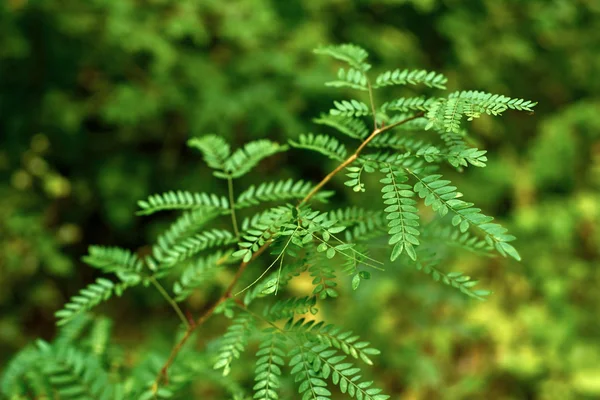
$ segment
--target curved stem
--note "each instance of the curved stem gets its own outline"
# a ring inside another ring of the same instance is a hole
[[[359,155],[366,146],[378,135],[384,132],[415,119],[422,117],[425,113],[423,112],[418,113],[418,114],[384,127],[375,129],[356,150],[356,151],[318,183],[304,199],[299,204],[301,205],[307,202],[331,180],[334,176],[357,159]]]
[[[190,324],[183,313],[181,309],[177,303],[168,293],[161,284],[157,281],[155,277],[151,277],[149,280],[175,311],[188,330],[190,328]]]

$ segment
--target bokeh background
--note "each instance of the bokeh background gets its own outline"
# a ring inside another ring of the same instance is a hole
[[[53,312],[96,275],[79,261],[89,244],[119,245],[137,250],[152,240],[168,220],[135,217],[136,201],[152,193],[178,188],[202,191],[223,191],[196,154],[185,148],[186,138],[214,131],[236,144],[262,137],[283,141],[316,128],[310,119],[328,108],[337,94],[322,84],[335,70],[330,61],[319,58],[310,51],[320,44],[353,42],[371,51],[373,65],[437,70],[449,76],[449,89],[476,89],[539,101],[535,114],[506,112],[502,118],[480,118],[470,128],[480,147],[489,149],[489,167],[451,176],[459,188],[489,215],[495,215],[516,234],[523,262],[464,255],[452,258],[447,268],[470,272],[496,293],[485,303],[474,302],[412,269],[374,276],[370,289],[358,292],[359,309],[340,306],[329,311],[333,319],[371,339],[383,352],[372,375],[397,399],[600,399],[600,262],[600,2],[596,0],[336,0],[3,0],[0,4],[0,370],[10,356],[36,337],[51,339],[55,333]],[[171,331],[176,322],[158,295],[139,290],[98,310],[115,318],[115,340],[125,342]],[[260,165],[260,176],[318,179],[331,167],[323,158],[296,152]],[[331,185],[341,191],[338,202],[367,202],[346,190],[341,178]],[[200,308],[212,294],[200,294],[191,300]],[[217,335],[222,325],[208,325]]]

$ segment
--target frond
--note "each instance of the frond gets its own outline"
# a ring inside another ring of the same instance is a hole
[[[258,205],[264,202],[279,201],[284,201],[294,199],[303,199],[311,190],[314,184],[302,180],[296,181],[289,179],[288,180],[272,182],[264,182],[256,186],[252,185],[240,194],[235,204],[237,208],[243,208]],[[333,195],[333,192],[328,191],[317,193],[313,198],[323,202],[329,197]]]
[[[161,254],[167,252],[176,245],[186,239],[193,235],[208,222],[222,214],[223,210],[212,208],[206,208],[189,211],[184,213],[173,222],[168,229],[158,236],[157,242],[153,247],[153,254]]]
[[[223,376],[227,376],[231,370],[231,364],[234,359],[238,359],[243,351],[244,351],[248,341],[248,339],[254,328],[254,320],[251,315],[244,313],[236,317],[228,328],[227,331],[221,339],[220,345],[214,366],[214,369],[223,369]]]
[[[368,147],[377,148],[384,148],[415,153],[425,148],[433,146],[432,144],[422,139],[418,139],[410,136],[400,135],[389,133],[384,133],[377,136],[368,144]]]
[[[338,115],[322,114],[319,118],[313,119],[313,122],[331,127],[335,129],[339,132],[355,139],[364,139],[369,135],[370,131],[366,124],[363,120],[357,118]]]
[[[67,323],[77,316],[84,312],[88,311],[100,303],[109,299],[115,294],[119,297],[125,289],[132,285],[128,282],[116,284],[109,280],[100,277],[96,281],[80,291],[78,295],[71,297],[70,301],[66,304],[62,310],[56,312],[55,315],[58,318],[57,325],[63,325]]]
[[[106,317],[100,317],[95,319],[89,333],[88,345],[91,351],[95,356],[100,357],[104,355],[109,345],[109,341],[111,336],[112,330],[113,321]],[[68,326],[73,324],[69,324]]]
[[[41,357],[39,351],[36,347],[29,345],[18,352],[5,366],[0,383],[0,391],[6,398],[15,399],[25,399],[27,395],[30,391],[41,397],[48,394],[48,390],[43,376],[39,370],[39,362]]]
[[[324,374],[320,370],[321,364],[316,364],[317,368],[312,367],[315,359],[314,355],[310,353],[307,344],[298,344],[287,354],[290,359],[289,366],[291,369],[291,375],[295,376],[294,381],[299,384],[298,391],[302,396],[302,400],[325,400],[330,399],[331,393],[327,388],[327,384],[322,378]]]
[[[203,209],[207,210],[213,208],[225,210],[229,210],[229,203],[226,197],[222,196],[220,197],[214,194],[200,193],[194,193],[187,191],[171,191],[161,194],[150,195],[146,201],[142,200],[137,203],[140,208],[136,215],[149,215],[159,211],[168,210],[186,210]]]
[[[381,169],[382,173],[387,175],[379,181],[384,185],[381,190],[383,194],[382,197],[387,206],[384,211],[389,214],[387,215],[390,239],[387,244],[394,245],[391,255],[391,260],[394,261],[404,250],[412,260],[416,260],[416,255],[415,246],[419,245],[420,243],[417,237],[420,233],[418,229],[419,223],[418,209],[416,207],[417,202],[412,198],[414,194],[410,185],[404,184],[408,179],[406,175],[389,166]]]
[[[339,60],[344,61],[352,67],[361,71],[365,72],[370,69],[371,66],[365,62],[368,56],[367,51],[353,44],[344,44],[340,45],[323,46],[314,50],[315,54],[327,55]]]
[[[461,272],[455,272],[445,273],[438,268],[438,265],[441,260],[431,251],[427,250],[420,253],[420,258],[416,265],[417,270],[419,270],[431,276],[434,281],[442,281],[443,283],[456,289],[470,297],[475,298],[479,300],[483,300],[492,293],[489,290],[479,289],[474,290],[473,287],[479,282],[476,280],[471,280],[471,277]]]
[[[403,85],[410,84],[415,85],[420,84],[424,84],[429,87],[433,87],[441,89],[446,89],[445,85],[447,82],[447,78],[442,74],[431,71],[415,69],[416,70],[403,69],[405,70],[395,69],[396,70],[383,72],[376,77],[374,88],[376,88],[393,85]]]
[[[428,124],[427,118],[421,117],[409,121],[395,127],[392,129],[403,131],[418,132],[425,131]],[[390,125],[398,122],[403,121],[410,117],[414,117],[414,113],[410,112],[406,112],[404,113],[396,113],[388,118],[386,124]]]
[[[335,108],[330,109],[330,114],[334,116],[354,117],[358,117],[365,116],[371,114],[371,111],[368,105],[360,101],[354,99],[348,100],[334,101]]]
[[[458,132],[460,129],[460,123],[464,115],[470,121],[481,116],[481,114],[495,115],[499,115],[508,109],[532,112],[534,107],[537,103],[520,99],[515,99],[500,95],[477,91],[462,91],[452,93],[447,98],[437,99],[427,107],[428,111],[426,116],[429,121],[428,128],[435,127],[440,130],[448,132]]]
[[[180,279],[174,283],[173,290],[177,301],[182,301],[189,297],[193,291],[211,281],[214,277],[219,266],[227,263],[230,257],[230,253],[219,251],[208,256],[199,258],[189,263],[182,271]]]
[[[290,140],[290,145],[296,148],[301,148],[316,151],[336,161],[344,161],[347,155],[347,151],[344,145],[339,142],[336,138],[326,135],[321,134],[319,135],[315,135],[311,133],[306,134],[301,134],[297,142]]]
[[[480,91],[474,91],[460,91],[452,93],[447,97],[450,99],[462,99],[465,105],[465,114],[471,119],[480,117],[481,113],[492,115],[499,115],[508,109],[532,112],[537,103],[531,101],[527,101],[523,99],[513,98],[497,94],[493,94]]]
[[[202,154],[207,165],[213,169],[222,170],[225,166],[225,162],[230,155],[231,150],[229,144],[220,136],[214,134],[210,134],[199,138],[193,138],[187,141],[188,147],[198,149]]]
[[[255,390],[254,399],[265,400],[278,400],[279,396],[277,390],[281,385],[280,381],[282,373],[281,369],[285,363],[283,358],[286,356],[284,348],[285,342],[285,337],[271,327],[263,331],[266,337],[259,345],[259,349],[256,354],[255,383],[253,390]]]
[[[224,170],[225,174],[215,174],[220,177],[225,177],[229,176],[233,178],[238,178],[246,174],[262,160],[270,156],[280,152],[286,151],[288,147],[272,141],[264,139],[248,142],[244,147],[237,150],[226,160]]]
[[[123,281],[129,281],[136,282],[142,279],[142,269],[145,267],[143,261],[135,254],[128,250],[117,247],[91,246],[88,249],[88,255],[82,258],[85,263],[106,273],[114,273]]]
[[[342,393],[346,393],[352,398],[367,400],[387,400],[390,396],[382,394],[382,390],[372,386],[372,381],[361,381],[361,369],[349,362],[344,362],[347,356],[339,354],[337,350],[331,348],[325,344],[315,344],[309,342],[295,348],[289,353],[290,361],[289,365],[292,369],[292,374],[296,375],[296,381],[303,381],[299,389],[309,390],[309,395],[302,398],[314,398],[319,399],[323,396],[330,396],[331,394],[326,388],[326,383],[323,379],[331,379],[333,384],[337,385]]]
[[[243,232],[241,236],[243,240],[238,243],[240,250],[233,253],[233,257],[240,258],[245,262],[249,262],[254,253],[269,240],[272,239],[281,226],[287,222],[292,218],[292,212],[290,208],[282,206],[280,207],[272,208],[249,219],[244,220],[241,228]]]
[[[458,199],[463,195],[456,191],[456,187],[450,185],[451,181],[439,179],[443,176],[438,174],[421,177],[415,173],[407,170],[417,181],[414,187],[414,191],[422,198],[425,199],[425,205],[430,207],[444,217],[451,210],[454,215],[452,220],[452,224],[459,227],[460,232],[466,232],[471,225],[481,231],[484,235],[486,242],[497,250],[502,256],[509,256],[520,261],[520,257],[517,251],[509,242],[515,240],[514,236],[506,234],[507,230],[499,224],[491,223],[494,218],[485,215],[481,213],[481,209],[473,207],[473,203],[466,202]]]
[[[266,309],[264,314],[275,321],[278,320],[291,318],[296,315],[300,315],[308,313],[315,315],[318,311],[315,306],[316,304],[317,298],[313,296],[307,297],[294,297],[278,301]]]
[[[426,111],[435,101],[433,98],[420,97],[401,98],[385,103],[381,107],[382,112],[391,111],[398,111],[402,112],[415,111]]]
[[[308,267],[309,274],[313,278],[312,283],[314,287],[312,294],[319,297],[321,299],[325,299],[329,297],[335,298],[339,295],[336,289],[337,284],[335,281],[336,277],[335,272],[328,262],[316,258]]]
[[[111,400],[118,396],[119,389],[111,382],[109,376],[97,358],[89,354],[84,353],[70,345],[53,346],[41,340],[37,342],[41,354],[44,358],[44,365],[43,370],[53,389],[61,399],[84,399],[91,398],[101,400]]]
[[[367,173],[371,173],[375,171],[374,166],[370,163],[367,162],[363,163],[362,162],[360,167],[350,166],[352,167],[346,167],[347,172],[346,175],[350,179],[345,182],[344,181],[344,185],[352,187],[354,192],[366,192],[365,185],[362,180],[363,172]]]
[[[330,279],[330,275],[333,275],[333,270],[325,266],[330,264],[327,260],[331,259],[338,254],[347,259],[352,259],[363,258],[363,263],[373,266],[366,261],[367,259],[379,263],[377,260],[370,259],[363,254],[357,251],[354,244],[345,242],[335,235],[344,231],[346,227],[338,224],[329,214],[310,210],[308,207],[300,211],[299,219],[301,222],[302,229],[299,234],[303,237],[300,244],[315,242],[317,244],[316,249],[317,253],[321,253],[327,258],[323,262],[319,262],[317,257],[315,262],[309,259],[309,263],[314,266],[308,268],[309,270],[314,269],[315,277],[315,282]],[[320,296],[330,296],[334,297],[337,293],[332,288],[333,284],[331,284],[329,294],[327,290]],[[314,294],[321,292],[319,284],[316,286]]]
[[[373,362],[369,356],[382,354],[380,350],[370,347],[370,343],[365,341],[359,341],[360,336],[354,335],[352,331],[345,331],[338,327],[332,324],[326,324],[322,321],[318,323],[310,326],[307,331],[308,339],[316,339],[320,342],[326,345],[340,350],[344,353],[356,359],[359,359],[369,365],[373,365]]]
[[[495,249],[487,242],[485,240],[473,235],[469,232],[462,232],[449,226],[443,226],[440,224],[429,224],[423,232],[423,237],[431,241],[443,242],[444,244],[474,253],[482,255],[490,256],[490,254]]]
[[[368,89],[367,77],[362,71],[352,68],[347,69],[341,68],[338,71],[338,80],[334,81],[326,82],[324,85],[334,87],[347,87],[358,90],[367,91]]]
[[[347,227],[345,231],[345,241],[351,243],[361,241],[367,241],[380,236],[386,233],[387,220],[383,211],[375,210],[369,210],[357,207],[347,207],[349,208],[333,210],[329,214],[330,218]]]
[[[90,315],[85,313],[79,315],[71,320],[70,323],[61,327],[54,342],[59,344],[66,343],[73,343],[77,340],[83,338],[83,334],[91,324],[93,319]]]
[[[153,248],[154,256],[165,267],[171,267],[178,263],[190,258],[202,251],[212,248],[234,244],[236,240],[233,234],[227,230],[215,229],[204,231],[182,240],[173,245],[163,246],[160,243]]]
[[[244,299],[244,304],[247,305],[251,304],[256,298],[264,297],[271,294],[278,288],[280,290],[288,284],[291,279],[298,276],[307,269],[307,267],[304,257],[297,257],[288,262],[282,264],[280,271],[279,269],[267,275],[260,281],[247,290]],[[277,254],[281,254],[281,250],[277,250]],[[278,242],[276,240],[272,247]],[[275,283],[275,287],[273,288],[273,282]]]
[[[443,152],[435,146],[424,146],[416,151],[415,156],[422,157],[428,162],[439,162],[443,160],[448,161],[453,166],[457,168],[463,167],[467,167],[469,164],[478,167],[485,167],[487,161],[486,150],[480,150],[476,148],[460,147],[454,147],[447,152]]]

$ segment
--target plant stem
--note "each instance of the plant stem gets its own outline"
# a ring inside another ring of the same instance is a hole
[[[236,238],[239,238],[240,234],[238,228],[236,216],[235,211],[234,195],[233,190],[233,186],[232,177],[228,176],[227,180],[228,184],[228,191],[231,216],[233,228]]]
[[[168,293],[163,287],[156,279],[155,277],[151,277],[149,280],[156,288],[159,292],[171,306],[175,311],[188,330],[190,328],[190,324],[183,313],[181,309],[177,303]]]
[[[375,129],[356,150],[356,151],[318,183],[304,199],[299,204],[301,205],[309,201],[315,194],[321,190],[323,186],[329,182],[334,176],[357,159],[362,150],[378,135],[386,131],[423,116],[425,112],[421,112],[413,116],[384,127]]]

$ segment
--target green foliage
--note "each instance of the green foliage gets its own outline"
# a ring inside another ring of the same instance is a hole
[[[463,195],[437,172],[446,162],[458,169],[469,165],[485,167],[486,151],[468,145],[460,125],[462,115],[472,119],[484,114],[498,115],[507,109],[529,112],[536,103],[475,91],[455,92],[447,96],[402,97],[377,107],[372,90],[393,85],[419,84],[445,90],[445,76],[424,70],[396,70],[380,74],[371,86],[366,51],[353,44],[322,47],[315,51],[349,64],[329,86],[360,90],[364,99],[334,100],[334,109],[314,122],[334,129],[354,141],[353,152],[335,136],[303,134],[289,146],[318,152],[337,162],[337,166],[319,182],[289,179],[251,183],[249,173],[262,161],[290,148],[268,139],[253,140],[234,150],[224,138],[213,134],[189,139],[188,146],[198,150],[215,177],[227,180],[227,197],[206,188],[200,193],[182,190],[153,195],[138,204],[144,216],[165,209],[181,213],[140,256],[121,248],[92,246],[83,261],[102,272],[117,275],[117,283],[102,277],[79,292],[55,315],[68,336],[77,337],[82,329],[74,321],[94,307],[134,285],[152,286],[173,310],[183,328],[171,346],[159,346],[155,354],[118,374],[108,373],[102,357],[109,351],[108,322],[91,329],[89,350],[70,342],[65,348],[41,342],[36,356],[31,349],[13,359],[3,389],[8,396],[21,396],[21,378],[34,357],[54,358],[24,393],[38,393],[39,382],[50,382],[51,392],[65,398],[163,398],[190,396],[192,383],[202,376],[202,382],[221,385],[237,399],[249,396],[237,382],[253,377],[253,399],[276,399],[291,391],[291,376],[302,399],[331,399],[337,391],[349,398],[380,400],[391,398],[370,379],[357,363],[376,366],[372,356],[382,353],[359,335],[330,323],[307,320],[309,314],[322,318],[321,307],[348,297],[348,287],[359,296],[385,274],[405,270],[407,265],[473,299],[484,300],[491,291],[473,288],[478,282],[462,271],[447,272],[441,266],[451,246],[477,251],[493,249],[502,255],[521,259],[516,249],[509,243],[516,238],[471,203],[459,199]],[[317,208],[334,193],[321,190],[343,170],[349,179],[345,184],[365,196],[371,192],[369,175],[374,174],[381,184],[382,200],[370,203],[370,208],[330,206],[326,211]],[[225,332],[206,342],[205,351],[187,348],[188,339],[211,317],[222,313],[227,318]],[[181,303],[207,294],[203,288],[218,286],[227,281],[221,295],[196,318],[183,312]],[[248,375],[248,348],[257,345],[254,376]],[[292,286],[303,278],[310,282],[300,293]],[[158,281],[172,282],[173,297]],[[234,184],[247,187],[236,198]],[[248,209],[268,203],[280,203],[254,211]],[[390,254],[390,263],[378,261],[382,254]],[[247,213],[239,225],[237,211]],[[266,258],[271,264],[254,269]],[[228,264],[237,264],[237,271],[229,271]],[[363,119],[371,115],[372,125]],[[237,295],[247,292],[243,300]]]
[[[254,320],[251,315],[246,314],[242,314],[235,318],[229,326],[226,333],[222,337],[216,360],[214,365],[214,369],[223,369],[223,375],[226,376],[231,372],[231,364],[234,359],[238,359],[245,348],[250,334],[252,332]]]
[[[79,295],[73,296],[67,304],[65,304],[65,308],[55,313],[58,319],[57,324],[63,325],[84,312],[88,311],[102,302],[107,300],[115,294],[119,297],[125,289],[129,286],[126,282],[116,284],[109,280],[102,278],[98,278],[95,283],[90,284],[79,292]]]
[[[271,327],[264,331],[268,338],[261,342],[259,349],[256,354],[257,360],[256,359],[255,379],[256,383],[252,389],[255,390],[254,399],[275,400],[280,399],[277,390],[282,386],[280,381],[282,373],[281,369],[285,363],[284,359],[285,355],[285,337]]]
[[[448,79],[443,75],[432,71],[420,70],[396,69],[392,71],[387,71],[377,76],[375,83],[375,88],[393,85],[400,85],[413,84],[411,85],[423,84],[429,87],[434,87],[440,89],[446,89],[445,85]]]
[[[262,183],[257,186],[252,185],[238,196],[235,204],[236,208],[242,208],[259,205],[264,202],[285,201],[295,199],[302,199],[309,193],[312,188],[311,182],[300,180],[296,181],[289,179],[275,182],[266,182]],[[323,192],[317,194],[315,198],[319,200],[324,201],[334,193],[331,192]],[[295,147],[295,143],[290,143]],[[298,147],[303,147],[303,145],[298,145]]]
[[[420,243],[417,237],[421,234],[418,229],[419,223],[418,209],[416,207],[416,201],[410,197],[415,196],[410,186],[405,184],[408,179],[405,175],[391,167],[382,168],[382,173],[387,174],[380,182],[384,185],[381,190],[383,194],[384,204],[388,206],[383,210],[387,213],[387,217],[390,237],[388,244],[394,245],[391,255],[392,262],[401,255],[403,251],[413,260],[417,259],[415,248]]]
[[[214,208],[227,210],[229,206],[227,199],[224,197],[220,197],[214,194],[198,193],[192,193],[185,191],[172,191],[162,194],[151,195],[147,200],[138,202],[140,208],[139,215],[149,215],[159,211],[168,210],[191,210],[201,208]]]
[[[336,138],[326,135],[315,135],[311,133],[300,135],[297,142],[293,141],[290,141],[290,145],[294,147],[317,151],[336,161],[343,161],[347,155],[347,150],[344,145],[339,142]]]

